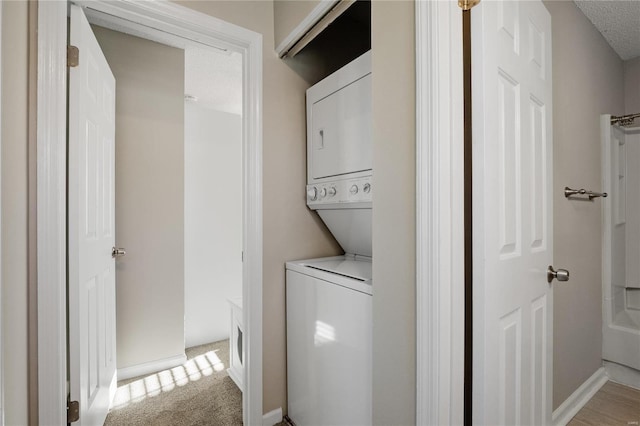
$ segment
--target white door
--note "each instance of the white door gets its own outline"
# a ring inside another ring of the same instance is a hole
[[[116,389],[115,336],[115,263],[112,253],[114,242],[114,188],[115,80],[94,36],[81,7],[71,5],[70,44],[79,48],[79,65],[69,69],[69,121],[68,204],[69,344],[70,396],[72,401],[80,401],[80,425],[103,425]]]
[[[496,425],[550,424],[552,411],[552,322],[553,300],[552,286],[547,281],[547,268],[553,261],[552,157],[551,17],[541,1],[498,1],[484,0],[472,10],[473,170],[473,266],[474,270],[473,307],[473,424]]]

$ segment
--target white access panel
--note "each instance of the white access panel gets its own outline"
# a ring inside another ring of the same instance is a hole
[[[333,178],[351,173],[370,171],[372,167],[371,59],[369,51],[307,90],[307,131],[308,183],[315,183],[320,179]]]
[[[320,425],[336,425],[355,426],[372,424],[372,299],[370,295],[314,277],[287,269],[286,277],[287,293],[287,346],[288,414],[297,426]]]

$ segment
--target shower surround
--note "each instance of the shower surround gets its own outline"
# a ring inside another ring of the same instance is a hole
[[[603,358],[608,371],[616,371],[633,382],[628,384],[640,386],[640,120],[618,120],[610,115],[601,115],[603,190],[611,195],[607,199],[602,199],[603,211]]]

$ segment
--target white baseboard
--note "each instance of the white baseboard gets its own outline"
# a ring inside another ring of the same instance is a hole
[[[607,375],[611,381],[631,387],[636,389],[640,389],[640,371],[634,369],[623,365],[607,361],[603,361],[603,365]]]
[[[553,426],[565,426],[609,379],[603,367],[601,367],[590,377],[575,391],[553,412],[552,420]]]
[[[187,360],[185,353],[172,357],[153,361],[132,366],[123,368],[117,370],[117,380],[124,380],[140,376],[154,373],[175,367],[184,364]]]
[[[263,415],[263,420],[262,425],[265,426],[273,426],[283,421],[282,409],[281,408],[277,408],[277,409],[271,411]]]

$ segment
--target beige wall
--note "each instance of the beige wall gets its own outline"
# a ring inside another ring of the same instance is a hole
[[[27,235],[28,192],[27,188],[28,158],[27,153],[28,121],[27,104],[28,82],[28,9],[26,2],[3,2],[2,33],[2,148],[1,156],[2,212],[1,232],[2,236],[2,330],[4,394],[5,425],[26,425],[28,421],[27,372]]]
[[[640,113],[640,57],[624,62],[624,81],[625,103],[625,114],[631,114]],[[638,119],[635,123],[639,123]]]
[[[274,16],[274,47],[276,47],[299,25],[320,2],[319,0],[308,0],[304,1],[296,0],[276,0],[273,2]]]
[[[600,34],[572,1],[545,1],[546,5],[551,14],[553,38],[553,97],[554,175],[554,266],[567,269],[572,273],[569,283],[554,283],[554,360],[553,407],[557,407],[601,366],[602,345],[601,278],[601,201],[587,202],[569,201],[562,195],[562,189],[566,186],[599,190],[601,185],[600,142],[599,115],[605,113],[620,114],[624,111],[623,72],[622,62]]]
[[[415,425],[415,199],[415,66],[414,3],[409,1],[373,1],[372,6],[372,54],[373,150],[374,162],[373,245],[374,256],[373,271],[374,290],[373,303],[373,409],[374,425]]]
[[[285,276],[284,263],[289,260],[335,255],[342,252],[317,215],[306,208],[305,197],[306,169],[305,91],[308,85],[274,54],[273,17],[273,5],[271,1],[217,1],[213,2],[189,1],[181,4],[262,34],[263,40],[263,248],[263,412],[281,407],[286,410]]]
[[[94,26],[93,29],[115,77],[116,87],[116,245],[126,248],[127,255],[116,262],[117,350],[117,366],[122,368],[184,354],[184,51],[139,38]]]

